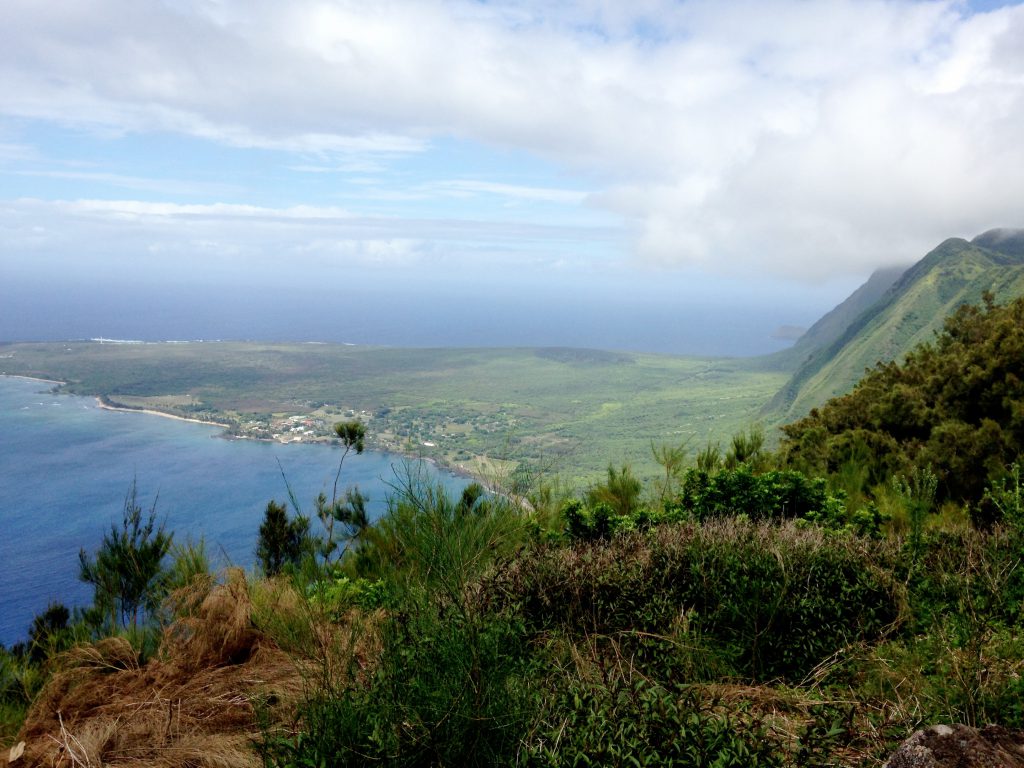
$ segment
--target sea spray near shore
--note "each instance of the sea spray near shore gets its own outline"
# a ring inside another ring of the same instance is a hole
[[[98,408],[94,398],[49,394],[49,382],[0,376],[0,564],[0,642],[7,645],[25,638],[31,618],[53,599],[77,606],[89,602],[90,590],[77,579],[79,549],[93,550],[112,523],[119,524],[125,494],[136,477],[141,505],[148,509],[155,499],[158,518],[165,518],[179,541],[204,535],[213,560],[250,567],[262,512],[271,497],[285,502],[288,494],[277,464],[279,458],[299,501],[310,514],[314,495],[330,487],[340,453],[323,445],[281,444],[213,439],[223,431],[217,427]],[[356,484],[370,496],[372,516],[383,512],[389,482],[405,462],[400,456],[369,452],[346,459],[341,483]],[[430,469],[432,475],[457,492],[469,481]]]

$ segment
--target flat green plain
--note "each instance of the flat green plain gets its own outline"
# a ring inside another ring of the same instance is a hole
[[[107,397],[116,404],[227,423],[237,435],[278,435],[278,439],[323,439],[333,421],[352,416],[366,420],[371,447],[423,456],[480,475],[507,473],[519,467],[579,484],[598,480],[609,464],[629,464],[643,478],[656,474],[650,445],[688,445],[693,452],[710,442],[727,443],[731,435],[755,422],[759,411],[788,378],[787,372],[767,370],[755,359],[692,358],[561,348],[470,349],[398,349],[325,344],[269,344],[236,342],[136,343],[61,342],[0,344],[0,372],[62,381],[66,392]],[[308,433],[281,432],[282,424],[310,424]]]

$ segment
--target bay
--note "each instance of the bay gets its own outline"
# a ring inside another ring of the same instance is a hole
[[[330,496],[341,449],[322,445],[269,443],[221,439],[219,427],[99,408],[93,398],[51,394],[45,382],[0,376],[0,643],[7,645],[25,639],[32,617],[54,600],[73,607],[89,604],[92,592],[78,578],[80,548],[93,553],[112,524],[120,524],[125,497],[134,479],[137,484],[139,504],[147,511],[155,504],[156,513],[179,542],[203,537],[217,567],[231,565],[252,568],[259,524],[268,501],[289,499],[281,468],[304,511],[311,514],[314,497],[323,490]],[[374,519],[386,509],[386,498],[407,463],[398,455],[369,452],[346,457],[340,486],[357,485],[369,498],[369,512]],[[456,494],[470,481],[428,466],[417,468]]]

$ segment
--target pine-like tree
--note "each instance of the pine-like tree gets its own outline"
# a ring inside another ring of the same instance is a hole
[[[156,524],[155,501],[146,517],[137,502],[137,488],[134,480],[125,499],[121,527],[113,523],[94,556],[89,556],[84,549],[80,550],[80,579],[94,586],[94,607],[101,615],[106,614],[111,628],[124,627],[137,628],[140,622],[157,609],[164,596],[163,581],[165,573],[163,562],[172,544],[173,534],[166,532],[164,523]]]
[[[288,519],[287,506],[271,499],[266,508],[263,522],[260,527],[256,555],[259,564],[266,576],[273,576],[282,572],[287,565],[297,566],[310,548],[309,519],[300,515],[292,519]]]

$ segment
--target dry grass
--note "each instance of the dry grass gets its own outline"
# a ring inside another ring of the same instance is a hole
[[[179,594],[181,618],[166,630],[158,657],[141,666],[128,641],[116,637],[71,651],[32,707],[18,739],[26,741],[25,753],[13,765],[69,767],[125,766],[243,768],[261,765],[251,743],[259,736],[255,706],[258,701],[266,702],[273,713],[284,720],[303,691],[303,680],[293,660],[253,626],[245,575],[230,571],[223,585],[199,584],[188,594]]]
[[[381,652],[380,627],[385,614],[382,610],[368,613],[355,608],[338,617],[331,606],[320,605],[303,597],[287,579],[268,579],[252,584],[252,621],[262,634],[293,659],[306,678],[308,688],[342,687],[372,670]]]

